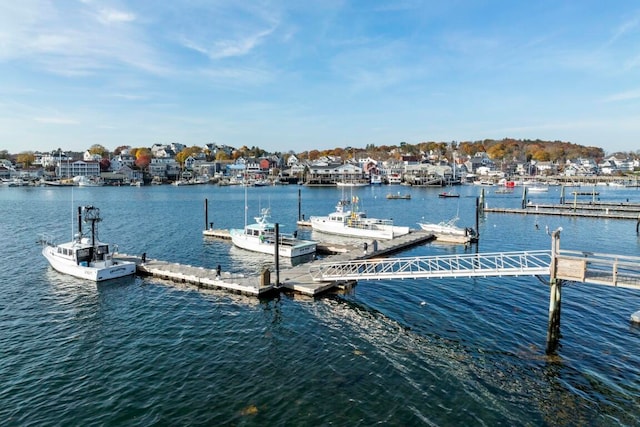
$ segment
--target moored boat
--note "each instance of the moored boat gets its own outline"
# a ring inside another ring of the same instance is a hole
[[[243,229],[230,229],[229,234],[234,245],[246,250],[275,255],[276,239],[275,224],[269,221],[270,215],[270,209],[264,207],[259,216],[255,217],[255,223],[246,225]],[[292,234],[284,234],[278,233],[278,252],[279,256],[290,258],[294,258],[314,254],[316,250],[316,242],[308,240],[298,239],[296,233]]]
[[[549,191],[549,187],[545,185],[541,185],[538,184],[528,187],[527,191],[531,193],[540,193],[547,192]]]
[[[387,199],[400,199],[407,200],[411,199],[411,195],[410,193],[402,194],[398,192],[397,194],[389,193],[386,196]]]
[[[461,196],[457,193],[449,192],[443,192],[439,193],[439,195],[440,198],[458,198]]]
[[[444,221],[437,223],[419,222],[418,224],[421,228],[423,230],[433,234],[438,240],[448,240],[452,238],[455,240],[460,239],[464,243],[471,241],[476,240],[478,236],[476,231],[472,228],[468,227],[460,227],[455,224],[460,219],[456,216],[448,221]]]
[[[92,206],[78,207],[78,231],[72,241],[59,244],[55,244],[52,239],[45,236],[41,239],[43,246],[42,253],[52,267],[58,272],[84,279],[92,280],[97,282],[132,275],[136,272],[136,262],[113,260],[117,247],[97,240],[97,223],[101,221],[99,209]],[[90,235],[86,236],[82,233],[82,222],[91,223]]]
[[[336,186],[341,187],[361,187],[370,185],[370,182],[366,181],[355,180],[353,181],[340,181],[336,182]]]
[[[351,205],[351,210],[347,209],[345,203],[339,202],[336,206],[335,211],[327,216],[312,216],[310,219],[312,230],[332,234],[354,237],[364,237],[378,239],[390,239],[410,233],[409,227],[399,226],[395,226],[392,220],[388,219],[384,219],[368,218],[364,212],[358,210],[358,198],[354,195]]]

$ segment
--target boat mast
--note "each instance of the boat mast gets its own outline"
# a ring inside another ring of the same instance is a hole
[[[82,237],[82,207],[80,206],[78,206],[77,211],[77,215],[78,235],[78,239],[79,241]],[[72,226],[72,230],[73,232],[73,228]],[[72,235],[72,239],[73,241],[73,237]]]
[[[246,230],[247,222],[248,209],[247,200],[247,184],[246,179],[244,183],[245,191],[245,197],[244,216],[244,224]]]

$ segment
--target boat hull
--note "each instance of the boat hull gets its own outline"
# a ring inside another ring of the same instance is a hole
[[[136,270],[136,263],[128,261],[116,261],[95,263],[85,266],[79,265],[72,261],[63,257],[58,256],[55,251],[55,247],[49,246],[44,246],[42,253],[53,269],[61,273],[73,276],[79,278],[97,282],[119,278],[135,274]]]
[[[409,227],[382,225],[377,224],[373,222],[361,224],[359,227],[351,227],[345,224],[332,222],[326,217],[311,217],[310,221],[313,230],[316,231],[331,234],[354,237],[381,239],[392,239],[409,233]]]
[[[439,224],[419,223],[422,230],[438,235],[464,236],[468,234],[467,230],[459,227],[444,226]]]
[[[230,232],[231,239],[233,244],[238,247],[247,250],[271,255],[275,255],[275,243],[267,239],[261,240],[255,237],[246,235],[242,229],[232,229]],[[279,256],[290,258],[294,258],[314,254],[316,250],[316,242],[285,238],[281,238],[281,243],[278,247]]]

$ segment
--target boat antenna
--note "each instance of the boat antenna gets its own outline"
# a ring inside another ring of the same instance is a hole
[[[74,206],[73,189],[73,185],[71,188],[71,237],[70,241],[74,241],[74,223],[75,217]]]
[[[247,223],[248,206],[247,203],[247,186],[245,181],[244,185],[245,189],[245,197],[244,216],[244,225],[246,229]]]

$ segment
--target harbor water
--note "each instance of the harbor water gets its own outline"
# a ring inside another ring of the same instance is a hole
[[[251,276],[274,264],[271,257],[233,248],[228,241],[203,238],[205,198],[209,200],[209,221],[218,229],[240,228],[267,206],[283,232],[295,231],[300,190],[304,217],[329,214],[339,199],[357,196],[361,208],[374,218],[393,218],[395,223],[417,228],[420,221],[438,222],[459,216],[458,225],[475,227],[475,208],[482,186],[462,186],[447,190],[459,192],[460,198],[438,198],[439,188],[372,186],[347,190],[290,186],[247,188],[237,186],[162,186],[140,187],[21,187],[0,189],[0,417],[4,426],[43,425],[374,425],[563,425],[640,425],[640,327],[629,320],[632,313],[640,309],[640,291],[603,286],[568,283],[563,289],[561,339],[557,355],[545,356],[549,301],[548,277],[512,277],[363,281],[351,289],[314,298],[285,294],[265,300],[219,291],[208,291],[151,278],[133,277],[97,284],[58,274],[47,265],[36,239],[44,232],[64,241],[71,239],[77,205],[95,205],[105,220],[98,225],[101,240],[118,244],[120,252],[215,269]],[[488,213],[479,218],[480,242],[471,246],[429,243],[397,255],[411,256],[551,249],[550,231],[562,227],[560,248],[640,256],[640,241],[634,221]],[[599,200],[640,202],[639,188],[598,187]],[[497,194],[489,186],[485,202],[491,206],[520,207],[522,193]],[[532,203],[558,203],[560,187],[551,187],[548,193],[529,194]],[[299,236],[324,240],[336,238],[300,229]],[[388,192],[411,193],[411,200],[385,198]]]

